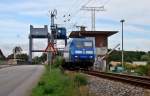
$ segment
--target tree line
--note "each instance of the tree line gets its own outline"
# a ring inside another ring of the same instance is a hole
[[[148,61],[149,63],[150,59],[150,50],[149,52],[139,51],[124,51],[124,61],[126,62],[141,61]],[[119,50],[115,50],[109,55],[108,60],[108,62],[112,61],[116,61],[121,62],[122,58],[122,53],[120,52],[123,52]]]
[[[141,61],[148,61],[150,64],[150,50],[149,52],[139,51],[124,51],[124,61],[126,62]],[[116,61],[121,62],[122,58],[121,55],[121,51],[119,50],[115,50],[108,56],[107,60],[108,62],[112,61]],[[33,63],[41,63],[46,61],[47,60],[47,56],[46,53],[44,53],[40,56],[37,56],[33,58]],[[17,55],[17,59],[21,59],[25,61],[28,61],[28,57],[30,57],[28,55],[24,53],[25,54],[21,54]],[[8,55],[5,59],[7,60],[10,59],[13,59],[13,54]],[[1,61],[1,57],[0,59]]]

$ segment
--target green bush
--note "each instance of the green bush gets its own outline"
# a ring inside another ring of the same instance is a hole
[[[45,94],[50,94],[54,93],[55,87],[55,86],[50,85],[46,85],[43,87],[44,93]]]
[[[42,80],[38,82],[38,86],[44,86],[45,84],[46,83]]]
[[[75,79],[74,77],[74,81],[79,85],[77,86],[82,86],[87,85],[88,82],[87,81],[86,75],[85,77],[83,74],[78,74],[80,73],[76,74]]]
[[[57,56],[54,60],[54,62],[53,67],[56,68],[60,67],[63,61],[62,57],[61,56]]]
[[[149,70],[149,66],[148,65],[144,66],[140,65],[142,66],[140,66],[134,71],[140,75],[147,75]]]
[[[150,76],[150,63],[149,63],[146,65],[147,69],[146,67],[147,71],[146,75]]]

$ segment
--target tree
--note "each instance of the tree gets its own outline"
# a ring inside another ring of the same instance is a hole
[[[26,54],[18,54],[16,57],[16,59],[20,59],[24,61],[28,61],[28,55]]]
[[[16,57],[19,53],[20,55],[22,51],[22,48],[19,46],[15,46],[17,47],[14,47],[13,51],[14,59],[16,59]]]
[[[45,53],[43,53],[40,58],[41,61],[44,62],[47,60],[47,54]]]
[[[148,52],[146,55],[142,55],[141,58],[143,61],[147,61],[148,64],[150,64],[150,54]]]
[[[124,61],[127,62],[137,61],[141,61],[141,56],[145,55],[146,53],[147,52],[139,51],[124,51]],[[121,63],[121,51],[114,50],[109,56],[108,58],[108,62],[113,61],[120,61]]]
[[[32,61],[33,64],[40,64],[41,62],[40,57],[37,56],[33,58]]]
[[[141,60],[145,61],[149,61],[150,59],[150,55],[149,57],[146,53],[146,55],[142,55],[141,58]]]
[[[14,46],[13,53],[16,54],[20,54],[22,52],[22,48],[20,46],[16,46],[15,48]]]
[[[0,48],[0,60],[5,60],[6,58]]]
[[[34,61],[31,63],[36,64],[41,64],[41,63],[46,61],[47,59],[47,55],[48,54],[44,53],[39,57],[38,56],[34,57],[32,61]]]
[[[14,54],[11,54],[7,56],[7,59],[14,59]]]

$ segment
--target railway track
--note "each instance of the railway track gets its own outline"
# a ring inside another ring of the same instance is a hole
[[[82,70],[81,72],[91,75],[98,77],[105,78],[111,80],[117,81],[130,84],[136,86],[142,87],[145,88],[150,89],[150,78],[146,77],[136,76],[127,75],[123,74],[109,73],[104,72],[92,71],[88,71]]]

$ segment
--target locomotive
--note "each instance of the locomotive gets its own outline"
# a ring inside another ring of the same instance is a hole
[[[93,39],[87,38],[75,38],[73,39],[69,42],[68,43],[64,50],[64,55],[63,53],[64,61],[63,67],[72,68],[87,68],[92,67],[95,60],[95,49]]]

